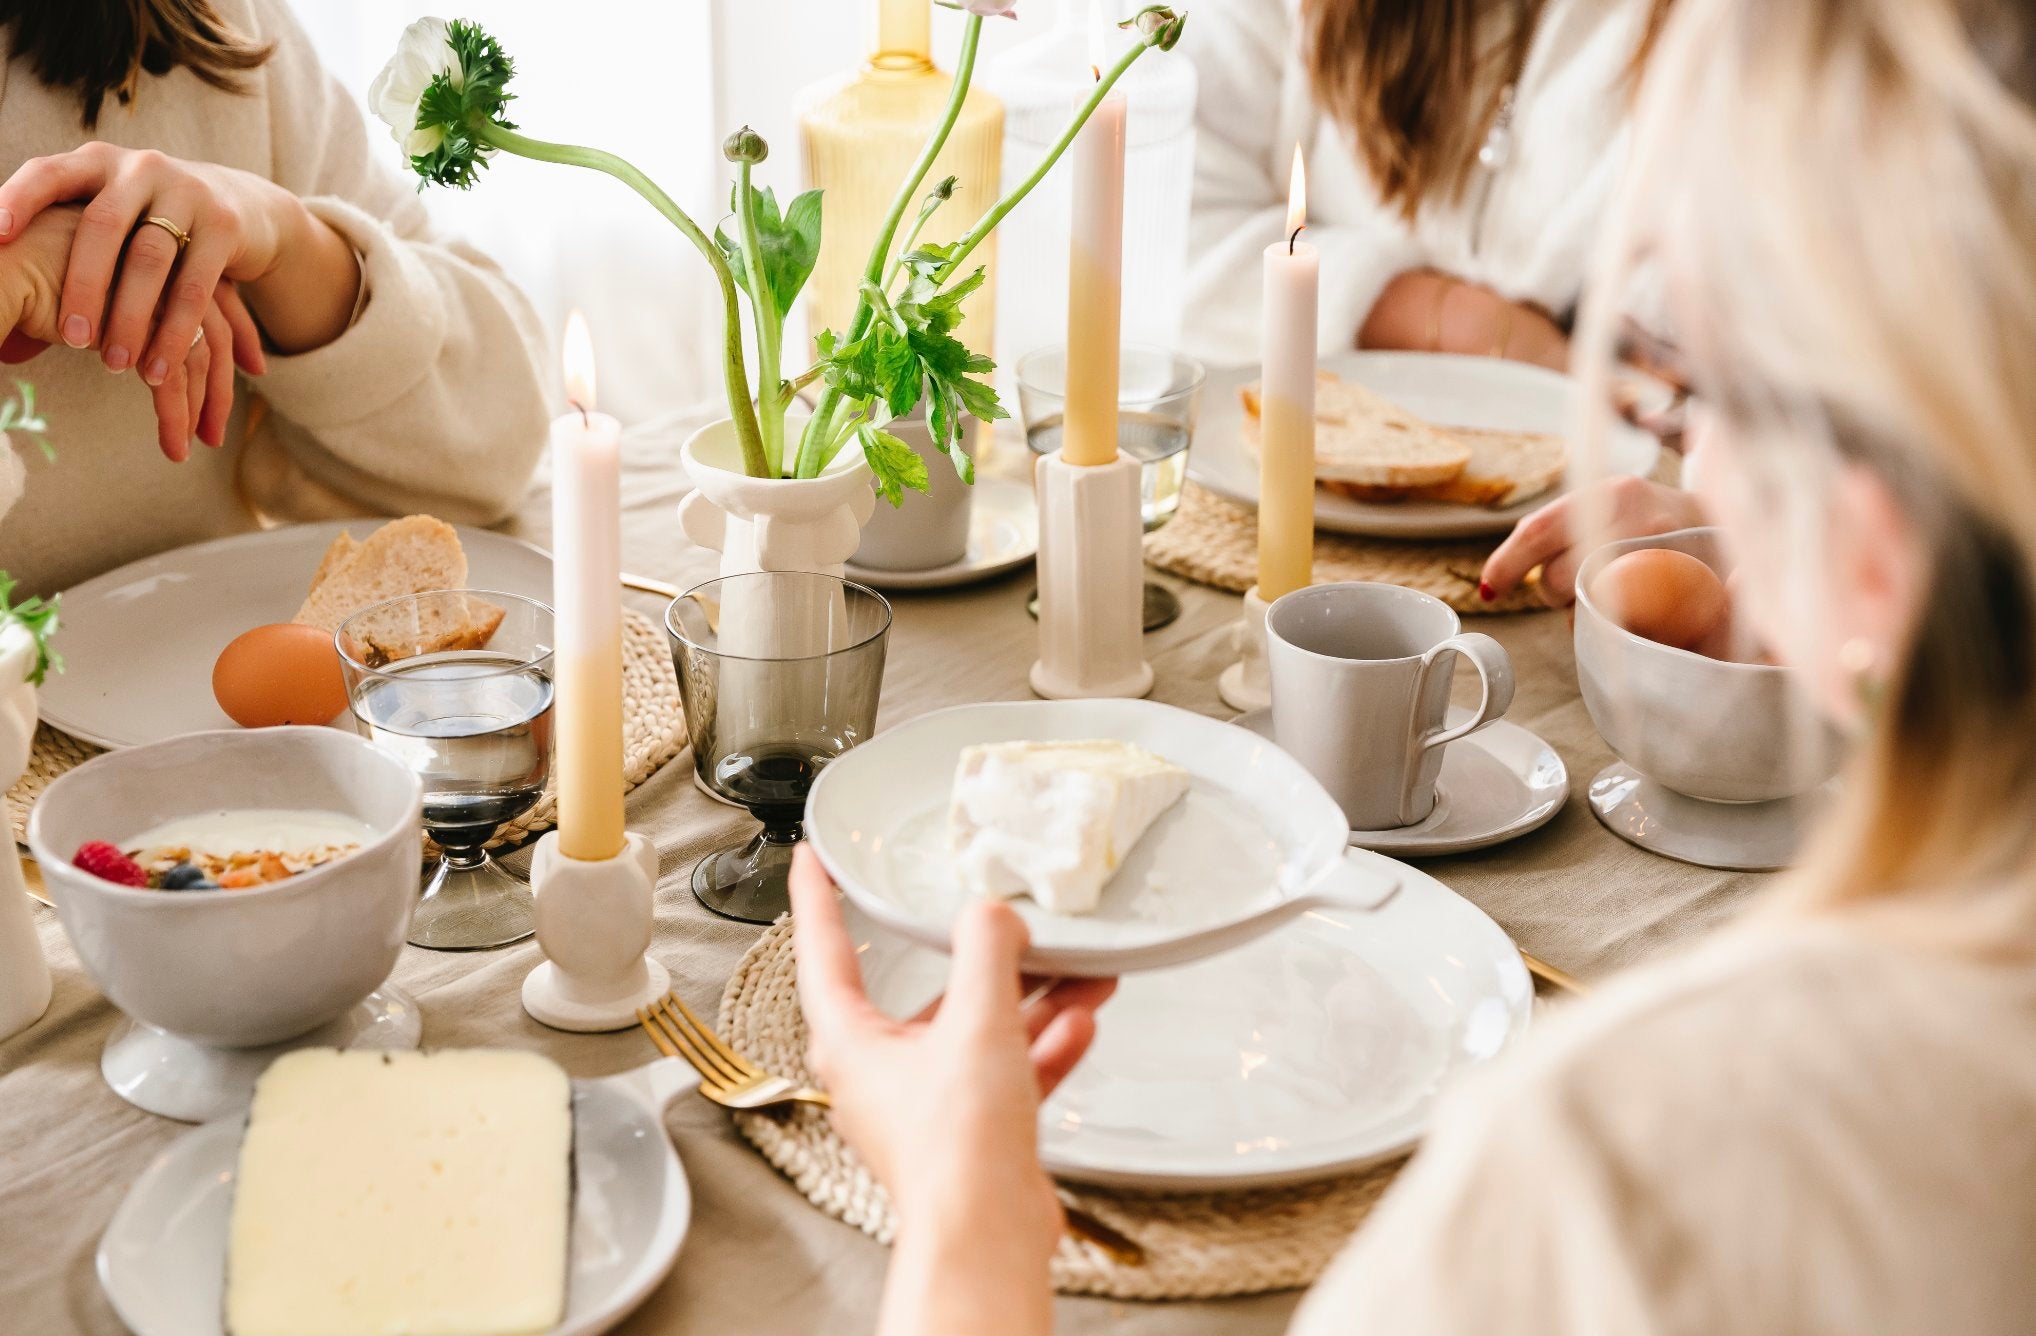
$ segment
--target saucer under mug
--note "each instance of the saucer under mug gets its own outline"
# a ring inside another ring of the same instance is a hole
[[[1521,837],[1545,825],[1560,811],[1568,796],[1569,780],[1565,763],[1549,744],[1527,728],[1501,720],[1446,746],[1437,785],[1437,803],[1427,818],[1413,825],[1386,830],[1352,830],[1349,841],[1354,846],[1403,857],[1431,857],[1480,850]],[[1274,742],[1271,711],[1261,709],[1233,720],[1237,725]],[[1469,710],[1451,708],[1448,725],[1456,727],[1474,717]]]

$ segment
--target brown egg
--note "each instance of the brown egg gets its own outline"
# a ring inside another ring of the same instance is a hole
[[[1621,556],[1607,564],[1596,576],[1590,590],[1593,602],[1617,624],[1643,638],[1673,647],[1700,652],[1716,642],[1730,622],[1730,600],[1724,582],[1708,565],[1691,555],[1668,549],[1641,549]]]
[[[318,725],[330,721],[347,708],[347,696],[339,659],[330,634],[315,627],[292,624],[274,624],[255,628],[234,639],[220,654],[213,671],[212,686],[220,708],[239,725],[252,728],[292,724]]]

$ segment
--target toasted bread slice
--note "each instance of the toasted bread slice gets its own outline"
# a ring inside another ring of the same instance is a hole
[[[1460,476],[1448,482],[1420,490],[1421,499],[1501,509],[1525,502],[1550,490],[1562,480],[1567,460],[1566,444],[1560,435],[1450,427],[1445,432],[1470,447],[1471,457]]]
[[[293,621],[331,631],[356,613],[375,604],[405,594],[465,589],[468,564],[453,527],[433,517],[418,515],[392,521],[357,543],[345,534],[329,548],[314,577],[312,589]],[[451,611],[435,610],[421,622],[406,616],[386,627],[363,628],[370,658],[380,661],[422,653],[481,648],[488,643],[506,613],[502,608],[472,596]]]
[[[1376,490],[1379,500],[1413,489],[1450,482],[1462,473],[1471,456],[1471,448],[1361,385],[1318,371],[1316,398],[1316,474],[1318,481]],[[1245,409],[1245,432],[1248,443],[1256,450],[1262,404],[1261,388],[1253,383],[1240,390]]]

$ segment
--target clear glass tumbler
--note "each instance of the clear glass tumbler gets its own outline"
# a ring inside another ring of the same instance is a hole
[[[421,947],[450,950],[492,948],[530,937],[534,929],[532,892],[527,880],[501,867],[484,848],[500,827],[533,808],[545,789],[552,765],[552,610],[540,602],[507,592],[445,591],[399,597],[364,610],[340,625],[336,638],[357,731],[407,763],[423,782],[423,822],[442,854],[426,873],[408,941]]]
[[[1119,415],[1119,449],[1141,462],[1141,512],[1146,533],[1164,526],[1177,512],[1186,478],[1188,454],[1196,429],[1205,370],[1199,361],[1170,349],[1127,343],[1120,350]],[[1067,362],[1065,345],[1051,345],[1025,354],[1017,363],[1020,413],[1028,444],[1034,456],[1056,453],[1062,446]],[[1144,586],[1144,628],[1150,632],[1171,623],[1182,611],[1175,593],[1150,580]],[[1030,610],[1037,616],[1036,595]]]
[[[873,735],[892,614],[888,602],[873,590],[837,578],[805,572],[765,572],[724,577],[699,585],[671,603],[667,625],[699,781],[711,792],[752,812],[763,829],[745,843],[706,855],[694,869],[692,887],[696,897],[714,913],[750,923],[770,923],[789,908],[787,878],[793,849],[802,837],[806,798],[819,772],[831,759]]]

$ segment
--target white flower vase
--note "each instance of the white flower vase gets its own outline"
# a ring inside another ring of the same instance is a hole
[[[725,418],[700,429],[683,445],[682,458],[696,489],[679,503],[679,516],[684,533],[693,543],[721,553],[720,575],[727,576],[757,571],[808,571],[840,577],[877,502],[869,470],[859,447],[846,446],[816,479],[755,479],[743,472],[740,449],[732,421]],[[803,420],[787,418],[787,451],[795,448]]]
[[[52,977],[41,949],[21,869],[19,852],[9,846],[0,857],[0,1041],[31,1027],[46,1012],[52,993]],[[27,767],[38,716],[36,689],[26,681],[37,651],[33,637],[16,624],[0,632],[0,722],[0,774],[9,788]]]
[[[925,493],[907,491],[898,507],[882,501],[863,528],[861,544],[852,558],[858,567],[874,571],[917,572],[960,563],[967,556],[975,487],[962,481],[951,460],[935,447],[922,409],[889,423],[885,429],[911,447],[928,466],[929,490]],[[961,424],[964,442],[972,438],[975,421],[965,417]]]

